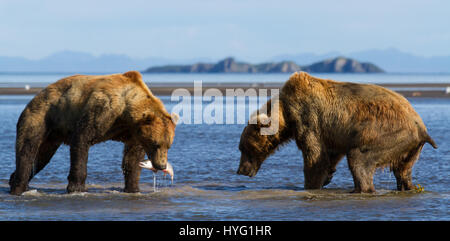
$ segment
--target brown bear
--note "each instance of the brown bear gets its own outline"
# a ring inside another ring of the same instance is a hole
[[[267,115],[259,113],[261,109],[254,114],[257,120],[254,124],[248,124],[243,131],[240,141],[241,160],[237,173],[252,177],[257,173],[263,161],[283,144],[292,139],[296,141],[297,146],[302,152],[304,163],[305,189],[320,189],[331,181],[336,166],[343,156],[347,156],[349,168],[352,174],[354,182],[354,192],[374,192],[373,177],[376,168],[389,167],[395,174],[398,190],[409,190],[413,188],[411,173],[413,165],[418,158],[423,146],[426,142],[437,148],[434,142],[427,133],[427,129],[420,117],[404,97],[392,91],[376,85],[368,84],[360,84],[322,79],[313,77],[304,72],[300,72],[292,75],[282,88],[278,98],[269,100],[265,106]],[[272,120],[277,120],[277,132],[272,135],[261,135],[261,129],[268,126]],[[271,111],[276,107],[278,111]]]
[[[120,141],[125,144],[123,156],[122,168],[125,180],[124,192],[139,192],[140,163],[147,154],[155,168],[162,170],[166,168],[168,150],[173,142],[177,116],[169,114],[160,100],[154,96],[143,81],[140,73],[136,71],[131,71],[126,73],[100,76],[77,75],[64,78],[50,85],[36,95],[28,104],[20,116],[17,124],[16,147],[16,170],[11,175],[9,182],[11,194],[19,195],[27,189],[29,181],[41,170],[46,166],[60,145],[64,143],[70,146],[70,170],[67,189],[69,193],[86,191],[85,182],[87,175],[87,167],[88,153],[90,146],[108,140]]]

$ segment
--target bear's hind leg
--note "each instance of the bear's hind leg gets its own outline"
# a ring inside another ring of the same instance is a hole
[[[47,140],[40,145],[36,162],[34,169],[30,176],[29,181],[45,167],[49,162],[61,144],[61,142],[60,141],[56,141],[49,138],[47,138]]]
[[[400,191],[407,191],[413,189],[414,187],[412,183],[412,176],[411,178],[412,172],[412,168],[407,169],[405,168],[401,169],[394,169],[393,171],[396,178],[397,184],[397,190]]]
[[[348,161],[348,165],[352,174],[354,182],[354,189],[351,193],[371,193],[375,192],[373,181],[373,177],[376,169],[376,164],[374,166],[375,160],[379,157],[373,153],[369,151],[363,153],[358,149],[354,149],[348,153],[347,157]]]
[[[414,188],[414,186],[412,182],[412,168],[414,164],[418,159],[424,144],[420,144],[417,148],[415,148],[409,153],[405,159],[393,165],[393,171],[396,178],[397,184],[397,190],[400,191],[405,191],[410,190]]]
[[[14,195],[19,195],[26,191],[28,187],[28,183],[31,178],[36,167],[35,159],[37,158],[38,153],[40,145],[44,137],[44,130],[34,131],[26,131],[19,128],[16,143],[16,170],[11,174],[9,182],[10,188],[10,193]]]

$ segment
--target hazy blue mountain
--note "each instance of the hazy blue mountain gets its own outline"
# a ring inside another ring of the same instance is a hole
[[[305,65],[321,61],[325,59],[328,59],[343,55],[341,53],[334,51],[336,52],[330,52],[325,54],[305,53],[293,54],[289,54],[279,55],[272,58],[268,61],[274,61],[278,62],[283,61],[290,61],[294,62],[299,65]]]
[[[41,59],[35,60],[31,60],[20,57],[4,57],[0,56],[0,72],[77,72],[105,73],[109,72],[113,73],[122,72],[130,70],[141,70],[151,66],[171,64],[192,63],[206,59],[195,59],[175,60],[164,58],[155,57],[145,58],[132,58],[126,55],[114,54],[107,54],[96,56],[88,53],[71,51],[61,51],[53,54]]]
[[[394,48],[390,48],[386,49],[374,49],[343,54],[338,52],[332,52],[324,54],[315,54],[311,53],[293,54],[280,55],[273,58],[270,60],[277,61],[283,60],[292,61],[300,65],[303,65],[308,63],[320,61],[324,59],[332,58],[343,55],[360,61],[369,62],[374,64],[388,72],[413,73],[450,73],[450,56],[423,57],[403,52]]]
[[[281,61],[283,62],[269,63],[264,63],[256,65],[256,68],[258,72],[269,73],[290,73],[300,71],[302,70],[302,67],[291,61]]]
[[[339,57],[324,60],[324,61],[317,62],[307,66],[301,67],[304,71],[316,73],[381,73],[385,71],[372,63],[362,62],[356,61],[356,60],[339,56]]]
[[[366,61],[374,63],[389,72],[399,72],[422,73],[437,73],[441,72],[446,73],[450,73],[450,56],[423,57],[403,52],[393,48],[388,48],[390,49],[380,50],[376,49],[350,53],[348,56],[362,61]]]
[[[339,57],[325,60],[308,65],[300,66],[293,62],[288,61],[269,63],[253,64],[242,62],[237,62],[234,58],[228,57],[214,64],[212,63],[198,63],[191,65],[170,65],[154,67],[150,67],[143,72],[148,73],[290,73],[303,70],[303,71],[319,73],[379,73],[384,71],[375,65],[370,63],[361,63],[355,60],[343,57]]]

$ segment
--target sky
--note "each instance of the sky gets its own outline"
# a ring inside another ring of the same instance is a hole
[[[80,51],[96,55],[107,54],[124,54],[135,58],[160,57],[175,59],[204,58],[217,59],[227,56],[234,56],[241,59],[253,61],[269,59],[274,56],[286,54],[312,53],[319,54],[335,51],[347,53],[372,49],[381,49],[394,48],[420,56],[450,56],[450,1],[442,0],[389,0],[367,1],[346,0],[334,1],[272,1],[234,0],[224,1],[202,0],[177,1],[171,0],[160,1],[130,0],[125,1],[83,0],[71,1],[49,0],[0,0],[0,56],[18,56],[33,59],[39,59],[59,51]]]

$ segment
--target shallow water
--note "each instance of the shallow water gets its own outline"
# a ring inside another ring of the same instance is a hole
[[[160,184],[156,193],[153,189],[153,174],[147,170],[142,171],[140,186],[141,194],[127,194],[122,192],[123,182],[121,164],[123,144],[116,142],[107,142],[91,147],[89,155],[87,184],[88,193],[66,194],[67,176],[69,172],[69,150],[67,146],[61,146],[50,163],[30,182],[30,190],[21,196],[9,195],[8,178],[15,168],[14,153],[15,130],[16,120],[32,96],[0,96],[0,163],[0,220],[450,220],[449,202],[450,198],[449,182],[450,160],[450,99],[410,99],[413,106],[423,119],[431,135],[439,146],[437,150],[426,144],[420,158],[413,168],[413,182],[424,186],[425,192],[397,192],[394,175],[387,169],[378,171],[375,177],[376,194],[349,194],[353,187],[353,181],[345,159],[340,162],[332,182],[323,190],[305,191],[301,153],[294,143],[289,143],[264,162],[258,174],[252,178],[235,174],[239,164],[238,142],[244,125],[177,125],[175,140],[169,152],[169,160],[173,165],[175,176],[173,186],[163,182],[162,175],[157,176]],[[176,103],[171,102],[169,97],[161,97],[169,111]]]

